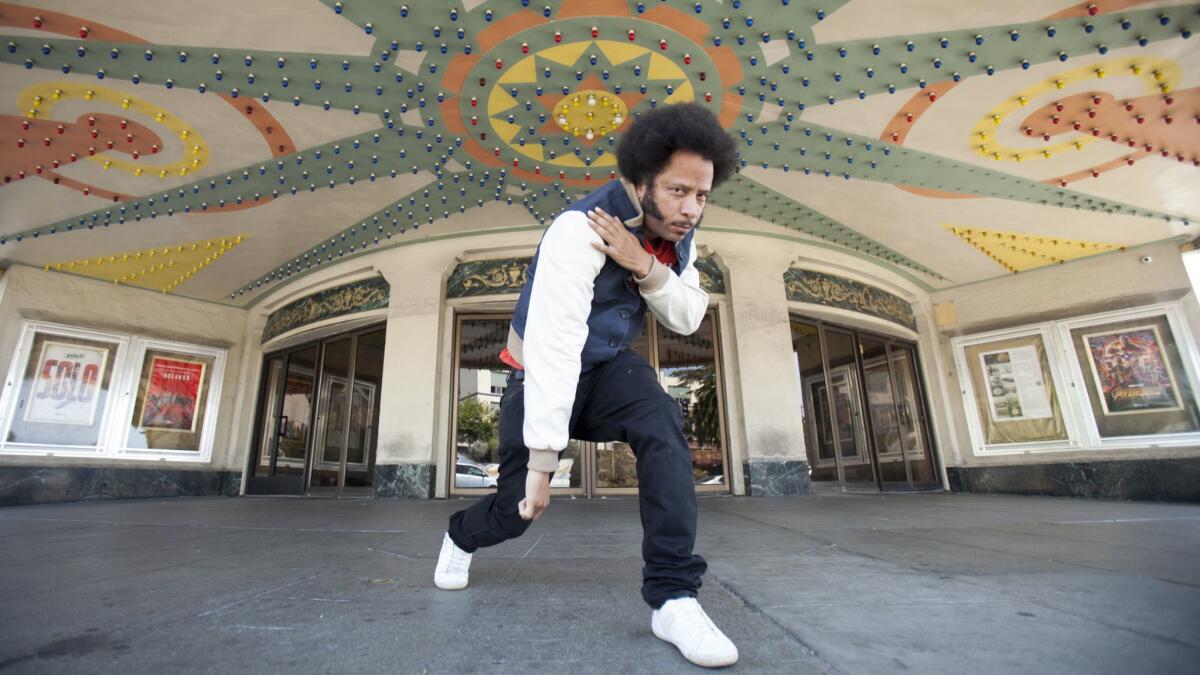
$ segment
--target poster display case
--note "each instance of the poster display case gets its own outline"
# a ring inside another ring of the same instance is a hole
[[[953,344],[969,424],[976,455],[1083,449],[1184,446],[1200,443],[1200,408],[1196,402],[1198,358],[1194,339],[1190,336],[1178,305],[1172,303],[1104,313],[954,339]]]
[[[24,325],[0,401],[0,454],[18,454],[207,461],[211,455],[214,410],[218,399],[226,352],[220,349],[29,320]]]
[[[1137,436],[1182,435],[1200,433],[1200,413],[1195,396],[1194,372],[1189,372],[1187,349],[1195,349],[1195,343],[1182,343],[1168,313],[1161,312],[1131,314],[1128,318],[1108,317],[1092,320],[1072,322],[1064,327],[1070,336],[1073,354],[1087,397],[1086,409],[1094,423],[1094,430],[1100,439],[1114,439]]]
[[[24,329],[11,365],[0,410],[0,451],[24,454],[57,454],[71,456],[90,456],[102,454],[107,432],[107,422],[114,404],[114,375],[121,366],[128,340],[122,336],[42,323],[27,323]]]
[[[959,373],[967,375],[964,384],[968,407],[979,444],[986,448],[1003,445],[1032,444],[1070,445],[1071,440],[1061,398],[1064,378],[1055,374],[1046,345],[1052,344],[1052,336],[1044,330],[1035,329],[983,336],[959,342]]]
[[[131,375],[130,390],[133,394],[121,449],[123,453],[134,454],[154,453],[175,456],[195,456],[206,452],[206,447],[211,445],[208,421],[219,397],[219,374],[223,370],[224,350],[139,338],[134,340],[135,370]]]

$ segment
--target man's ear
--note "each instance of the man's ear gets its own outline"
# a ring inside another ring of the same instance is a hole
[[[639,201],[643,200],[644,195],[649,184],[648,182],[640,184],[635,184],[635,193]]]

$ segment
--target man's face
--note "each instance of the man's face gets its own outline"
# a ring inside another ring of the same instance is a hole
[[[713,176],[712,162],[692,152],[676,151],[662,171],[646,185],[637,186],[636,191],[644,216],[644,224],[647,240],[662,239],[673,242],[678,242],[699,223],[712,186]]]

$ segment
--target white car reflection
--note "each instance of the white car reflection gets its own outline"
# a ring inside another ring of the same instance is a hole
[[[460,462],[456,464],[456,475],[455,485],[459,488],[485,488],[496,487],[497,483],[497,479],[489,474],[481,467],[477,465]]]

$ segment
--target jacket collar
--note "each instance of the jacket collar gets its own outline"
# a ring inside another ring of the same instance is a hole
[[[622,177],[619,181],[625,190],[625,192],[636,213],[634,217],[627,219],[623,221],[626,227],[632,229],[642,228],[644,221],[644,215],[637,195],[636,188],[631,182]]]

